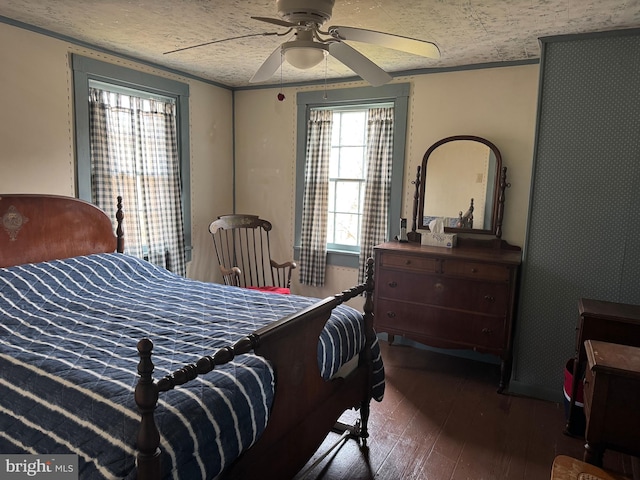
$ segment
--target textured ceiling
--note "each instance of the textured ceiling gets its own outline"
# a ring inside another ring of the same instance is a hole
[[[256,36],[222,42],[170,54],[164,52],[199,43],[265,32],[285,32],[285,28],[254,20],[250,16],[278,18],[275,0],[45,0],[1,0],[0,16],[36,27],[114,52],[181,71],[231,87],[247,86],[251,77],[269,55],[288,37]],[[441,59],[433,60],[359,43],[351,44],[388,72],[536,59],[540,55],[538,38],[553,35],[640,27],[640,0],[336,0],[332,18],[323,26],[342,25],[381,31],[435,42],[441,50]],[[285,63],[267,84],[287,83],[325,79],[353,77],[353,73],[336,60],[331,58],[308,71],[297,70]]]

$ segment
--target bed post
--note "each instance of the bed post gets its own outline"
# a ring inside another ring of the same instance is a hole
[[[123,218],[124,216],[122,208],[122,196],[117,196],[117,206],[116,215],[117,225],[116,229],[117,245],[116,251],[119,253],[124,253],[124,234],[122,224]]]
[[[135,389],[135,401],[141,413],[141,420],[137,440],[137,480],[155,480],[160,478],[160,436],[154,418],[154,411],[157,405],[159,395],[157,386],[152,377],[154,367],[151,357],[153,343],[148,339],[143,339],[138,342],[137,347],[140,360],[138,366],[138,372],[140,377]]]
[[[365,294],[365,302],[363,307],[366,339],[366,344],[363,350],[365,357],[365,361],[369,367],[369,372],[366,384],[366,394],[361,405],[361,418],[360,435],[363,447],[366,447],[366,440],[369,436],[368,429],[368,420],[370,412],[370,405],[373,387],[373,374],[372,367],[373,363],[371,347],[375,339],[375,335],[373,327],[373,291],[374,287],[373,272],[374,259],[368,258],[366,265],[366,278],[365,283],[366,287]]]

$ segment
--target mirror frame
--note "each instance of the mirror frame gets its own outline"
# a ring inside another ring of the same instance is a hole
[[[470,233],[477,234],[494,235],[499,238],[502,232],[502,221],[504,201],[504,190],[508,185],[506,182],[506,167],[502,167],[502,158],[499,150],[494,144],[484,138],[470,135],[458,135],[444,138],[433,144],[426,152],[423,157],[422,165],[418,167],[418,172],[416,180],[416,192],[418,193],[415,198],[417,205],[417,213],[414,208],[414,214],[417,214],[417,229],[429,230],[429,226],[424,223],[424,207],[425,191],[427,168],[429,157],[435,149],[447,143],[463,140],[479,142],[490,148],[493,152],[496,159],[495,172],[495,180],[493,200],[493,205],[487,207],[485,211],[491,211],[491,229],[481,229],[450,227],[445,227],[445,232],[450,233]]]

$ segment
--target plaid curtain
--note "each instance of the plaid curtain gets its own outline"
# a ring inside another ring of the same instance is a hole
[[[359,282],[364,282],[366,261],[369,257],[373,257],[373,247],[387,239],[388,215],[388,208],[390,196],[392,169],[393,141],[393,128],[394,112],[393,108],[373,108],[368,111],[367,146],[367,171],[365,189],[364,210],[362,219],[360,253]]]
[[[116,197],[121,194],[125,211],[125,247],[127,253],[165,267],[181,275],[186,274],[178,149],[177,144],[176,111],[173,103],[141,98],[94,88],[90,88],[90,148],[92,171],[92,190],[94,203],[107,212],[113,212]]]
[[[307,140],[306,163],[303,202],[300,262],[300,284],[315,286],[323,286],[325,279],[327,230],[329,171],[329,164],[331,152],[332,122],[333,114],[331,110],[311,110],[307,131]]]

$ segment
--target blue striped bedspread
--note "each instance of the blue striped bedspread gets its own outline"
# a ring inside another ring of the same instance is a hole
[[[153,340],[156,379],[242,338],[269,323],[316,303],[317,299],[291,295],[280,295],[185,279],[142,260],[122,254],[101,254],[0,269],[0,453],[78,454],[81,479],[131,478],[135,476],[135,442],[140,416],[132,394],[137,381],[137,341],[145,336]],[[184,386],[161,394],[156,415],[163,453],[163,470],[170,479],[214,478],[242,452],[256,442],[266,425],[274,391],[274,373],[266,359],[247,353]],[[360,352],[365,342],[358,311],[342,304],[335,309],[320,338],[318,346],[319,367],[327,380],[347,361]],[[384,389],[384,372],[377,340],[372,347],[376,374],[374,396],[381,400]]]

